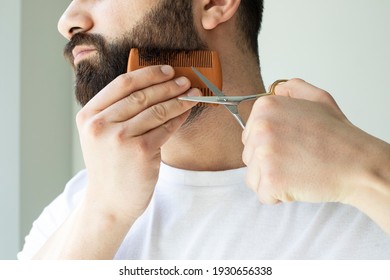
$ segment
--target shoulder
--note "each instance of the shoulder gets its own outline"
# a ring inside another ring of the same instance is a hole
[[[61,197],[62,196],[66,203],[70,208],[74,208],[79,202],[82,196],[83,195],[87,185],[88,178],[86,170],[83,170],[79,172],[67,183],[63,192],[59,197]]]
[[[18,259],[31,259],[50,237],[64,222],[77,206],[82,198],[87,184],[87,174],[86,170],[83,170],[78,173],[67,183],[63,192],[58,196],[47,206],[44,209],[40,216],[35,220],[29,233],[25,239],[25,243],[22,250],[18,255]]]
[[[64,191],[47,206],[43,211],[41,215],[35,223],[44,215],[51,215],[53,222],[62,224],[63,220],[76,208],[83,196],[86,188],[87,182],[87,174],[86,170],[82,170],[75,175],[65,186]]]
[[[75,175],[65,186],[64,191],[53,200],[44,210],[42,214],[46,212],[54,216],[62,214],[68,216],[73,209],[78,205],[84,194],[87,184],[87,174],[86,170],[82,170]]]

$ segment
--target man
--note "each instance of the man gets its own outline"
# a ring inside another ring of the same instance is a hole
[[[59,30],[70,41],[64,52],[76,70],[76,95],[83,107],[76,118],[86,169],[70,181],[61,195],[46,209],[35,223],[18,258],[121,259],[251,259],[337,258],[388,259],[390,255],[389,195],[390,191],[390,145],[365,133],[349,123],[329,94],[303,81],[295,79],[278,86],[276,96],[261,98],[255,104],[245,103],[240,109],[247,126],[244,132],[223,107],[199,108],[194,103],[177,100],[180,95],[200,95],[185,77],[175,78],[173,69],[168,66],[153,66],[125,74],[129,48],[177,50],[210,49],[219,52],[223,71],[224,92],[229,95],[243,95],[253,92],[264,92],[258,59],[257,36],[261,21],[262,1],[248,0],[182,0],[84,1],[74,0],[59,21]]]

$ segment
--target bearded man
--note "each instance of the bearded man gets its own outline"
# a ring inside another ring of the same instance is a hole
[[[194,102],[180,101],[179,96],[197,96],[201,94],[186,77],[174,77],[174,69],[168,65],[153,66],[125,73],[130,48],[146,49],[154,56],[160,51],[213,50],[219,54],[223,72],[223,91],[228,95],[242,95],[265,91],[261,76],[257,42],[264,2],[257,0],[105,0],[73,0],[59,21],[59,30],[69,40],[64,53],[76,71],[76,97],[83,107],[77,115],[77,123],[86,168],[68,183],[63,194],[50,204],[34,224],[19,258],[100,259],[333,259],[388,259],[390,255],[390,215],[390,149],[388,144],[367,134],[351,124],[340,110],[330,94],[299,79],[294,79],[276,87],[276,96],[261,97],[256,103],[247,102],[240,107],[240,113],[247,125],[244,131],[223,107],[196,107]]]

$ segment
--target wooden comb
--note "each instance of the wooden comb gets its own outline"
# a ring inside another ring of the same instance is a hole
[[[153,55],[148,54],[148,52],[141,49],[132,48],[130,52],[128,63],[127,71],[133,71],[147,66],[156,65],[171,65],[175,71],[175,77],[186,76],[191,82],[191,87],[197,88],[201,91],[203,96],[212,96],[213,94],[210,89],[206,86],[192,70],[191,67],[194,67],[211,81],[218,89],[222,90],[222,71],[220,61],[217,52],[205,50],[185,51],[163,51],[153,52]],[[196,106],[209,106],[212,104],[200,103]]]

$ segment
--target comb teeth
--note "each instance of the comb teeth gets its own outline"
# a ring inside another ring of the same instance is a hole
[[[175,70],[175,77],[186,76],[191,82],[191,86],[200,90],[203,96],[214,96],[212,92],[199,78],[192,70],[191,67],[194,67],[211,81],[215,85],[221,90],[222,88],[222,72],[218,54],[214,51],[203,50],[185,51],[173,51],[150,49],[131,49],[129,58],[127,71],[133,71],[137,69],[152,65],[158,65],[167,64],[172,66]],[[218,106],[214,104],[202,103],[198,103],[196,106],[200,107],[209,106]]]
[[[154,65],[167,64],[171,65],[173,67],[192,67],[211,68],[213,64],[212,61],[212,55],[210,51],[196,51],[174,52],[165,52],[161,51],[156,55],[151,56],[140,53],[139,61],[139,65],[142,66]]]
[[[212,91],[208,88],[204,87],[200,87],[202,88],[199,88],[202,93],[203,96],[212,96],[214,95]]]
[[[213,59],[212,55],[210,51],[165,51],[167,52],[162,51],[158,52],[157,51],[155,55],[151,55],[150,52],[140,51],[139,56],[139,65],[142,66],[168,64],[174,67],[196,67],[209,68],[213,67]]]
[[[198,87],[198,88],[201,92],[203,97],[204,96],[214,96],[213,92],[208,88],[206,87]],[[196,104],[196,107],[202,107],[217,106],[217,104],[207,103],[200,102]]]

